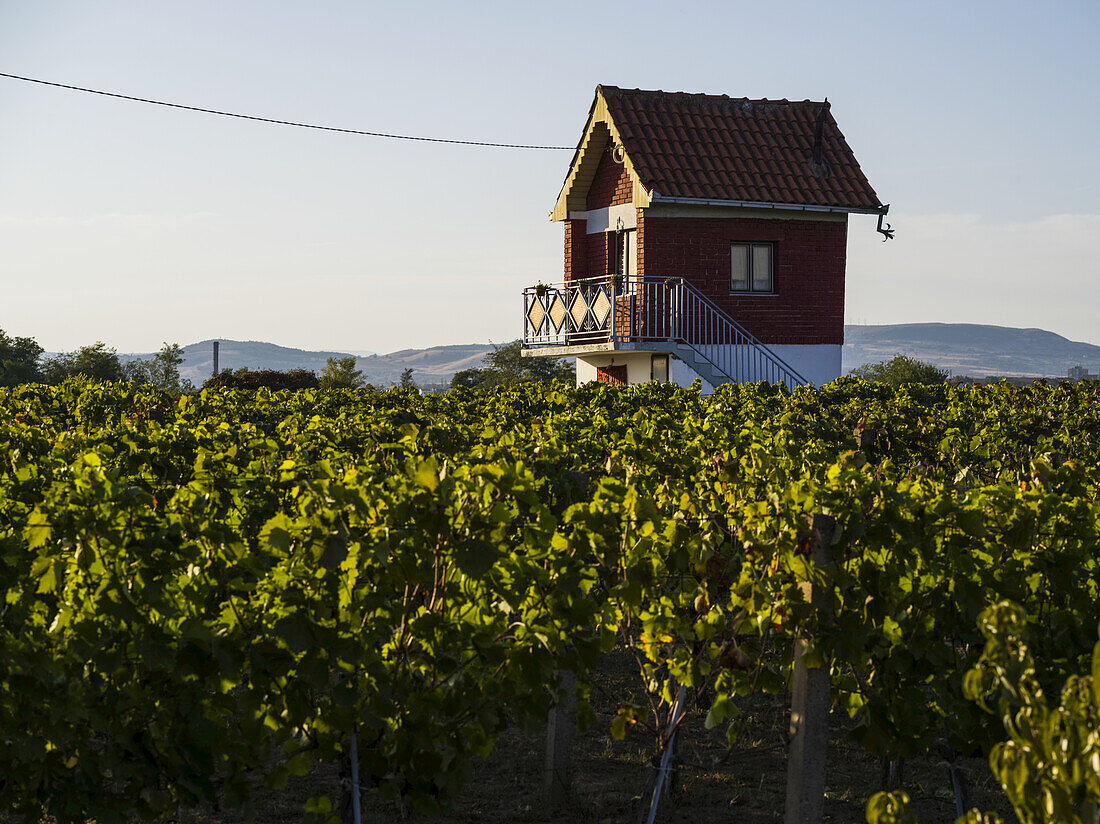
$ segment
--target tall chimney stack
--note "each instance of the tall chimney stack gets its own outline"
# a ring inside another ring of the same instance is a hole
[[[219,341],[214,340],[213,343],[213,375],[216,376],[219,374]]]

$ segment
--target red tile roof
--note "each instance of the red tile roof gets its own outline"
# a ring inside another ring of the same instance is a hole
[[[831,115],[828,102],[747,99],[703,94],[671,93],[601,86],[608,111],[641,184],[655,194],[655,203],[665,198],[677,198],[819,206],[859,210],[879,210],[882,206]],[[820,165],[814,161],[816,123],[824,108]]]

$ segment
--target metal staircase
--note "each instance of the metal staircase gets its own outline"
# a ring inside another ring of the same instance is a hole
[[[573,348],[605,344],[599,348],[640,348],[635,344],[664,344],[658,348],[676,355],[714,386],[730,382],[783,382],[792,387],[809,382],[799,373],[683,278],[624,278],[613,276],[531,287],[524,290],[524,346],[528,348]]]

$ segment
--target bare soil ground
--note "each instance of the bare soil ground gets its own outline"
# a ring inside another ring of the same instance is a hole
[[[490,757],[476,764],[474,778],[447,814],[440,816],[411,813],[395,802],[365,797],[364,822],[407,822],[413,824],[635,824],[643,801],[642,795],[653,770],[654,739],[644,732],[616,742],[608,733],[618,700],[628,696],[644,701],[634,665],[624,654],[612,654],[598,675],[592,698],[597,720],[577,736],[573,753],[574,791],[569,803],[554,811],[545,806],[540,791],[544,761],[545,737],[509,730],[498,742]],[[661,802],[657,822],[702,824],[769,824],[782,821],[786,786],[786,735],[789,713],[786,697],[759,695],[744,702],[745,724],[737,746],[719,766],[710,768],[682,767],[676,776],[672,795]],[[882,763],[847,740],[847,717],[835,714],[831,721],[825,819],[834,822],[863,822],[868,798],[882,787]],[[955,803],[945,763],[934,758],[905,761],[902,780],[922,824],[956,821]],[[255,821],[275,824],[300,821],[307,797],[340,792],[336,769],[328,766],[290,784],[284,792],[261,791]],[[705,730],[705,709],[692,709],[681,728],[680,758],[699,765],[709,765],[727,753],[722,730]],[[999,812],[1008,822],[1015,819],[984,758],[958,760],[970,779],[972,803],[980,809]],[[189,811],[183,815],[183,824],[235,824],[244,818],[213,811]]]

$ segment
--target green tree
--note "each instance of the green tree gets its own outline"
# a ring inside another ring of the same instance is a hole
[[[407,368],[402,371],[400,379],[400,386],[403,388],[412,388],[417,387],[412,377],[414,370],[411,368]]]
[[[528,381],[545,382],[556,380],[575,381],[575,367],[572,361],[545,357],[523,358],[522,353],[522,342],[518,339],[509,343],[494,347],[494,351],[485,357],[490,368],[499,374],[502,383],[511,384]]]
[[[190,381],[180,379],[179,366],[184,362],[183,349],[179,344],[164,342],[162,349],[147,361],[144,361],[145,383],[175,396],[194,389]]]
[[[0,328],[0,386],[12,386],[20,384],[36,382],[41,378],[41,374],[38,361],[44,349],[31,337],[10,337]]]
[[[877,382],[896,387],[906,384],[941,384],[946,382],[949,376],[948,371],[905,355],[898,354],[890,360],[861,366],[849,372],[852,376],[868,381]]]
[[[468,368],[455,373],[451,380],[451,388],[471,388],[479,386],[489,386],[494,385],[493,374],[490,370],[481,368]]]
[[[575,383],[576,377],[575,365],[569,360],[542,357],[524,358],[522,354],[522,341],[518,340],[497,346],[484,358],[488,367],[481,369],[474,368],[460,371],[452,379],[452,388],[463,387],[509,385],[532,381],[541,383],[559,380]]]
[[[356,358],[352,356],[338,358],[328,358],[324,369],[319,377],[320,387],[324,389],[331,389],[354,388],[363,386],[364,382],[362,371],[356,368]]]
[[[42,367],[43,376],[48,383],[59,384],[71,376],[83,375],[95,381],[116,382],[124,380],[128,377],[115,349],[107,347],[101,340],[94,344],[82,347],[74,352],[60,354],[53,358],[46,360]]]

